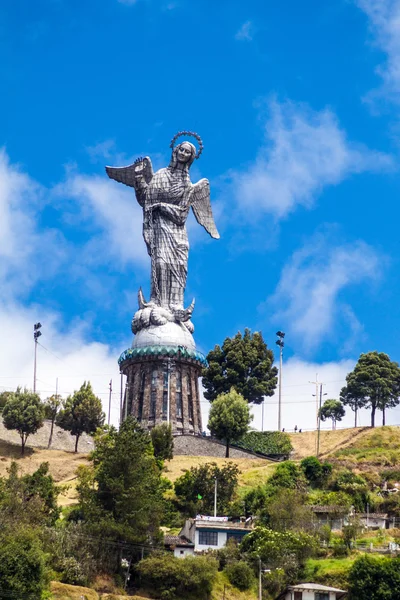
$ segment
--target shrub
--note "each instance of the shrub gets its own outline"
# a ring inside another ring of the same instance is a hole
[[[290,438],[288,434],[276,431],[268,432],[250,431],[243,436],[240,441],[235,444],[250,451],[262,454],[280,454],[289,455],[293,448]]]
[[[164,600],[174,600],[180,598],[202,600],[206,600],[211,592],[213,583],[217,570],[217,562],[214,558],[202,557],[187,557],[183,559],[177,559],[171,554],[160,556],[154,555],[144,559],[137,565],[137,570],[140,575],[142,587],[157,595]]]
[[[241,590],[245,590],[249,589],[252,585],[254,581],[254,574],[252,569],[246,562],[242,561],[231,562],[225,569],[225,572],[231,584]]]

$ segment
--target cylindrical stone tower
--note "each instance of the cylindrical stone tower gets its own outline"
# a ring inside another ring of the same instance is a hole
[[[183,323],[169,322],[163,325],[151,326],[138,332],[133,341],[132,347],[122,353],[119,360],[120,370],[127,377],[122,418],[132,414],[145,427],[149,429],[161,423],[170,423],[174,434],[202,433],[202,427],[198,378],[202,368],[206,363],[205,357],[197,350],[192,336]]]

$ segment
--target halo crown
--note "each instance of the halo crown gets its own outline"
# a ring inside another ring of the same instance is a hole
[[[179,137],[186,136],[194,137],[198,143],[198,148],[196,156],[195,154],[195,159],[199,158],[204,148],[203,143],[201,138],[197,133],[189,131],[180,131],[173,137],[170,144],[170,148],[174,150],[175,144],[175,143]]]

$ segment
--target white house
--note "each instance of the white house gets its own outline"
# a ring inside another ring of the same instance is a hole
[[[184,558],[187,556],[194,554],[194,543],[182,536],[166,535],[164,537],[164,547],[168,550],[173,551],[175,558]]]
[[[277,600],[339,600],[345,597],[347,593],[346,591],[335,588],[313,583],[303,583],[300,584],[288,586],[285,591],[281,593]]]
[[[237,522],[228,521],[227,517],[218,517],[202,516],[198,515],[195,519],[188,519],[180,532],[180,536],[189,539],[194,545],[194,550],[197,552],[205,551],[209,549],[218,549],[224,547],[228,541],[232,539],[240,543],[245,535],[252,531],[252,520]]]

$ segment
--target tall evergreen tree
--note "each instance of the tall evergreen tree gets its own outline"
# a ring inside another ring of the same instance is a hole
[[[273,366],[274,358],[273,352],[267,346],[260,332],[251,333],[250,329],[245,329],[244,334],[238,333],[232,338],[227,337],[220,348],[218,344],[207,356],[208,366],[203,371],[203,385],[205,389],[204,395],[211,403],[222,393],[229,393],[232,387],[250,403],[261,404],[265,396],[273,396],[277,383],[277,368]]]
[[[385,415],[386,409],[397,405],[400,401],[400,368],[397,362],[391,361],[387,354],[375,351],[361,355],[353,371],[347,375],[346,379],[347,385],[341,389],[340,398],[343,404],[350,406],[355,412],[355,427],[357,424],[357,409],[364,407],[371,409],[371,427],[375,427],[375,418],[376,410],[382,410],[383,416],[383,425],[385,425]]]
[[[93,392],[90,382],[84,382],[80,389],[66,399],[63,408],[58,414],[56,418],[57,425],[66,430],[70,431],[71,435],[76,436],[75,449],[76,453],[78,450],[78,444],[80,437],[83,433],[94,434],[97,428],[101,426],[104,422],[105,416],[102,410],[102,406],[101,401]]]

